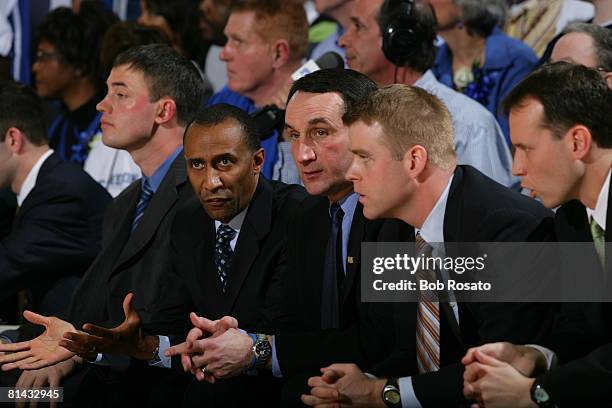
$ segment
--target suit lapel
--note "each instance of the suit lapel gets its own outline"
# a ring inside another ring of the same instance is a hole
[[[347,247],[347,259],[344,260],[346,265],[346,275],[344,287],[342,295],[342,304],[346,301],[349,294],[351,293],[351,289],[356,279],[356,275],[360,272],[358,268],[361,253],[360,253],[362,241],[365,235],[366,220],[363,214],[363,207],[361,203],[357,203],[352,222]]]
[[[205,305],[219,305],[223,303],[223,299],[220,280],[214,260],[216,233],[214,221],[206,213],[198,202],[198,208],[194,213],[192,219],[195,227],[195,231],[200,231],[198,236],[194,237],[194,245],[192,249],[192,255],[194,262],[189,263],[193,269],[191,273],[197,283],[199,290],[197,291],[204,295],[196,298],[203,299]],[[201,308],[204,314],[209,313],[208,308]]]
[[[186,171],[183,155],[180,154],[172,164],[169,170],[145,211],[138,228],[136,229],[127,242],[116,264],[115,270],[139,253],[143,248],[153,237],[163,219],[173,206],[178,199],[178,195],[177,186],[185,182],[186,178]],[[134,215],[135,207],[134,205],[134,211],[130,212],[131,217],[128,223],[131,230],[131,219]],[[129,227],[124,224],[124,228]]]
[[[303,240],[307,235],[316,239],[306,239],[302,242],[298,242],[298,249],[301,253],[297,256],[299,260],[309,260],[308,265],[296,265],[301,272],[300,276],[301,284],[305,289],[305,293],[309,293],[313,294],[312,304],[320,307],[322,301],[321,297],[322,291],[323,274],[327,245],[330,238],[331,220],[329,214],[329,201],[325,198],[312,196],[312,200],[316,200],[313,205],[309,210],[299,217],[302,230],[308,231],[308,235],[301,233],[299,238]],[[319,310],[318,314],[320,319],[321,314]]]
[[[260,241],[266,237],[270,230],[272,221],[273,191],[269,184],[261,177],[260,177],[256,191],[247,211],[235,248],[233,261],[228,279],[228,291],[225,298],[225,313],[229,313],[233,306],[260,250]]]

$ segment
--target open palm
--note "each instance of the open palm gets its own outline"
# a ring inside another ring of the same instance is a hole
[[[3,371],[7,371],[18,368],[24,370],[30,370],[43,368],[71,358],[75,354],[59,345],[60,340],[65,332],[76,332],[74,325],[55,317],[47,317],[28,311],[24,311],[24,318],[32,323],[44,326],[45,330],[41,335],[32,340],[16,343],[0,345],[0,352],[10,352],[0,357],[0,362]]]

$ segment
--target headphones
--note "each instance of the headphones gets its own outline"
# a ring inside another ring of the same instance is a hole
[[[422,35],[417,28],[417,22],[413,15],[414,0],[402,0],[400,13],[389,22],[382,34],[382,50],[386,58],[394,64],[399,65],[406,61],[423,40]]]

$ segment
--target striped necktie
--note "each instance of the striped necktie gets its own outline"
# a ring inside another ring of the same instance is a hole
[[[417,313],[416,340],[417,365],[420,373],[424,373],[436,371],[440,368],[440,310],[436,292],[428,291],[420,292]],[[423,255],[426,257],[431,256],[433,249],[422,237],[419,233],[417,233],[415,247],[416,245],[416,256],[419,257]],[[416,273],[419,279],[430,281],[435,281],[435,271],[421,270]]]
[[[149,182],[146,177],[141,186],[141,193],[139,201],[137,205],[131,231],[134,232],[138,227],[146,209],[150,202],[154,192],[150,186]]]

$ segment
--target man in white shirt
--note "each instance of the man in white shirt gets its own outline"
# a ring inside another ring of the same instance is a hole
[[[535,192],[545,206],[552,208],[561,205],[555,217],[555,228],[558,241],[592,241],[596,255],[604,266],[605,275],[609,281],[610,254],[605,245],[612,239],[606,224],[611,211],[609,187],[612,162],[612,118],[609,114],[612,103],[612,92],[597,71],[564,63],[557,63],[542,68],[531,75],[511,93],[504,105],[510,113],[511,139],[516,148],[513,172],[522,177],[523,186]],[[612,397],[610,383],[612,344],[612,328],[609,323],[610,309],[608,303],[601,304],[593,303],[586,306],[581,317],[569,319],[579,311],[573,308],[569,317],[565,308],[559,325],[554,329],[547,344],[565,364],[542,375],[543,368],[551,368],[551,350],[513,345],[506,343],[489,344],[469,351],[463,361],[466,366],[464,391],[468,397],[481,401],[487,406],[541,407],[564,406],[604,406]],[[585,325],[585,321],[594,319],[593,310],[598,314],[600,326]]]
[[[28,308],[61,315],[66,312],[71,291],[64,293],[65,299],[55,298],[50,288],[64,281],[72,290],[100,249],[102,215],[111,198],[106,191],[79,167],[62,161],[49,147],[41,100],[29,87],[12,82],[0,83],[0,187],[10,187],[17,196],[18,209],[11,232],[0,241],[0,299],[14,295],[20,290],[26,288],[31,291],[32,303]]]

